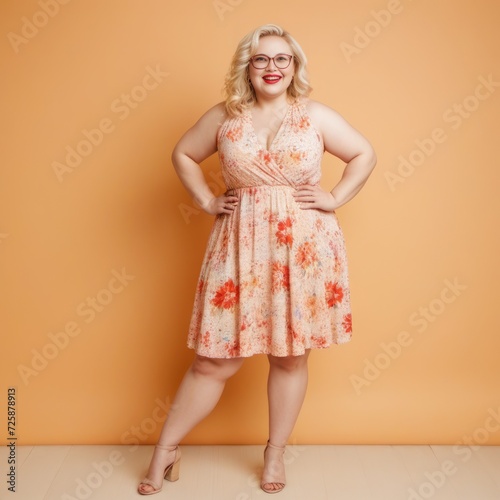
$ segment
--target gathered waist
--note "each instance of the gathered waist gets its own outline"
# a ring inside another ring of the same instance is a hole
[[[255,189],[272,189],[283,188],[296,189],[296,187],[288,184],[263,184],[259,185],[246,186],[234,187],[230,188],[236,190]]]
[[[252,186],[232,187],[227,189],[226,194],[241,192],[246,192],[250,194],[259,191],[264,191],[269,190],[273,191],[280,190],[295,191],[297,188],[294,186],[288,185],[282,184],[284,185],[277,185],[264,184],[260,185]]]

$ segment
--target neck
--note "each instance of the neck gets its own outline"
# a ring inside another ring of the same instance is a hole
[[[291,102],[286,92],[278,96],[269,98],[261,96],[257,97],[254,106],[262,110],[271,112],[281,110],[287,107]]]

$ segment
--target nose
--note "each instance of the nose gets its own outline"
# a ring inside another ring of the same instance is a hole
[[[274,59],[270,58],[268,64],[265,69],[267,70],[271,68],[273,69],[277,69],[277,68],[274,62]]]

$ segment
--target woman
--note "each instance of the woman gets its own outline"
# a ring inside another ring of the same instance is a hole
[[[183,379],[155,449],[146,479],[139,486],[139,494],[153,494],[161,490],[162,478],[173,481],[178,478],[180,455],[178,444],[191,429],[212,411],[221,396],[225,383],[241,366],[244,358],[260,353],[268,355],[270,366],[268,382],[269,416],[269,439],[264,452],[264,468],[261,487],[266,493],[277,493],[285,487],[284,452],[304,399],[308,378],[307,361],[310,350],[348,342],[351,337],[350,300],[344,239],[334,211],[359,193],[375,165],[376,157],[370,143],[331,108],[307,98],[311,90],[307,77],[305,55],[295,40],[278,26],[266,24],[244,37],[237,48],[225,84],[227,99],[207,111],[179,141],[172,154],[173,164],[184,186],[198,204],[209,214],[216,216],[201,270],[188,337],[188,346],[196,351],[195,360]],[[341,179],[330,193],[319,187],[321,159],[325,150],[347,163]],[[228,191],[216,197],[208,187],[198,164],[217,151],[219,155],[223,175]]]

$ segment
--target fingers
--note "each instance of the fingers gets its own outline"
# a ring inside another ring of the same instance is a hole
[[[330,211],[334,210],[335,201],[332,194],[324,190],[318,185],[313,186],[311,185],[303,185],[297,187],[296,191],[292,194],[300,209],[304,210],[317,209],[326,211]]]
[[[305,210],[317,208],[319,208],[316,201],[313,202],[299,202],[298,204],[300,209]]]
[[[311,197],[315,197],[322,193],[324,191],[318,186],[305,185],[301,186],[298,186],[293,194],[294,197],[298,198]]]
[[[302,209],[306,209],[315,208],[316,206],[316,202],[318,201],[315,197],[311,196],[307,195],[309,196],[295,196],[295,200],[300,208]]]
[[[231,214],[235,209],[238,206],[239,198],[232,193],[228,191],[223,195],[219,197],[218,202],[218,214]]]
[[[322,191],[321,187],[316,185],[300,185],[302,186],[297,186],[295,193],[299,193],[310,192],[308,193]]]
[[[315,194],[308,194],[298,195],[299,194],[295,195],[295,200],[301,202],[313,202],[317,200],[318,198],[319,197]]]
[[[295,201],[299,204],[300,208],[308,209],[316,207],[316,202],[318,202],[321,191],[315,186],[306,185],[304,186],[299,186],[293,194]]]

